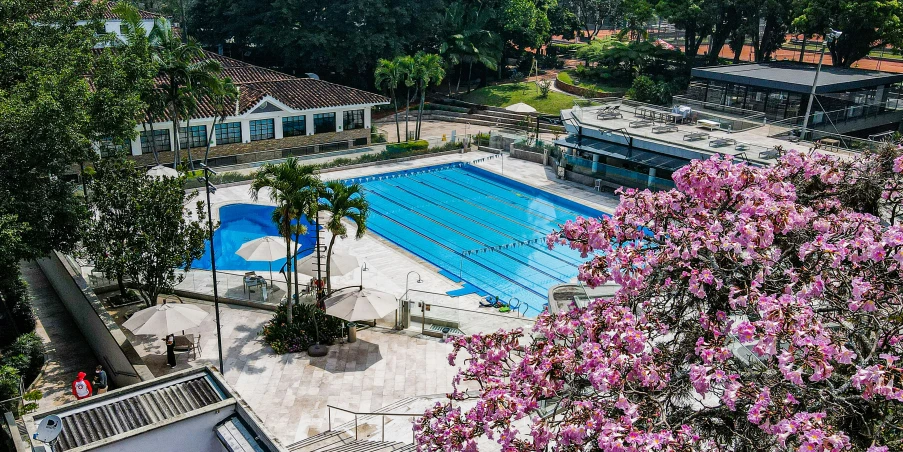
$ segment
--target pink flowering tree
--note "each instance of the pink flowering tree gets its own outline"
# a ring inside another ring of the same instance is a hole
[[[502,451],[637,451],[641,450],[772,451],[870,451],[903,450],[903,279],[903,229],[899,224],[903,208],[903,161],[898,150],[891,147],[847,161],[790,152],[772,167],[759,168],[725,159],[697,160],[673,174],[677,189],[666,192],[622,190],[620,205],[610,218],[577,218],[549,236],[549,246],[569,246],[582,252],[589,261],[580,267],[580,279],[592,287],[611,281],[621,285],[615,296],[558,314],[542,313],[532,331],[505,331],[456,339],[449,362],[462,365],[449,400],[430,409],[414,424],[419,451],[475,450],[488,443]]]

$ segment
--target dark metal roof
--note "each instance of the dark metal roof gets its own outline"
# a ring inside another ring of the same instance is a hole
[[[59,414],[64,426],[55,450],[64,451],[83,446],[196,410],[223,400],[221,393],[207,375],[178,381],[150,388],[146,391],[120,398],[114,398],[102,401],[96,405],[89,405],[84,409]]]
[[[576,135],[570,135],[565,138],[554,141],[556,145],[624,160],[668,171],[675,171],[689,163],[688,159],[671,156],[634,148],[630,148],[624,145],[586,137],[581,138]],[[700,155],[701,159],[706,157]]]
[[[808,94],[811,90],[817,67],[811,64],[788,62],[772,62],[770,63],[741,64],[694,68],[691,73],[693,77],[751,86]],[[903,74],[891,73],[859,69],[833,67],[828,65],[823,65],[818,78],[816,93],[834,93],[879,86],[903,81]]]

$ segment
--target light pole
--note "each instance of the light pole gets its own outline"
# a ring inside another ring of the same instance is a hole
[[[316,287],[316,303],[315,310],[319,310],[321,302],[325,299],[325,285],[321,283],[322,279],[321,270],[321,250],[320,235],[319,212],[317,211],[315,215],[316,247],[317,282]],[[315,330],[315,343],[308,348],[308,354],[312,357],[320,357],[325,356],[328,352],[328,348],[324,345],[320,344],[319,339],[319,333],[315,311],[313,319]],[[289,309],[292,307],[291,301],[289,301]]]
[[[829,33],[826,35],[823,43],[819,60],[811,89],[800,137],[801,140],[805,140],[809,119],[809,117],[815,96],[818,78],[819,76],[827,44],[832,42],[841,36],[842,32],[831,29]]]
[[[203,181],[205,185],[205,189],[207,201],[208,219],[208,223],[211,257],[211,266],[213,278],[213,288],[218,351],[219,367],[221,374],[225,375],[225,372],[222,349],[222,340],[220,318],[220,314],[218,302],[218,295],[215,260],[214,232],[212,220],[211,192],[215,193],[216,189],[210,181],[210,174],[217,174],[204,163],[201,163],[204,173]]]
[[[416,274],[418,279],[417,279],[416,283],[423,283],[422,278],[417,271],[410,271],[406,276],[406,289],[404,294],[402,298],[404,303],[404,297],[409,299],[408,295],[409,291],[409,281],[410,283],[409,276],[412,274]],[[396,325],[400,325],[401,323],[400,319],[396,319]]]

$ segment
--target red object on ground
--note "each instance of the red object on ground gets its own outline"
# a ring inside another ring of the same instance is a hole
[[[76,379],[72,383],[72,392],[78,401],[79,400],[92,396],[92,389],[91,385],[89,381],[85,379],[86,374],[83,372],[79,372]]]

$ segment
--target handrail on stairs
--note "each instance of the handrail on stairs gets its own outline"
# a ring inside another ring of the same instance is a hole
[[[331,412],[333,409],[355,415],[355,424],[354,428],[355,434],[355,441],[359,440],[358,429],[358,416],[381,416],[382,425],[381,434],[381,441],[385,441],[385,416],[393,416],[410,417],[414,418],[423,416],[423,413],[396,413],[374,412],[358,412],[330,405],[327,405],[328,411],[328,431],[332,431],[332,423]],[[412,428],[412,442],[414,442],[414,433]]]

